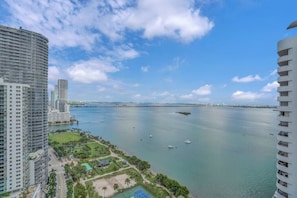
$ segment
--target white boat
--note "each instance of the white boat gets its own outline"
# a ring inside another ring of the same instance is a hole
[[[191,141],[189,140],[185,140],[184,143],[189,144],[191,144]]]
[[[152,135],[150,133],[149,137],[152,138]]]
[[[169,145],[168,144],[168,149],[173,149],[174,147],[175,146]]]

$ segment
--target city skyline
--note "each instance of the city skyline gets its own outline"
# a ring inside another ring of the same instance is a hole
[[[276,2],[248,0],[236,1],[210,0],[170,0],[159,1],[145,0],[138,2],[130,0],[96,1],[54,1],[39,3],[32,1],[14,1],[6,1],[0,5],[0,24],[12,27],[22,27],[42,34],[49,38],[49,87],[52,91],[56,81],[61,78],[69,80],[68,99],[73,100],[112,102],[133,102],[206,103],[260,105],[277,105],[277,66],[276,41],[290,36],[297,35],[295,30],[286,31],[286,25],[295,19],[294,8],[297,3],[291,0],[285,4],[280,4]]]

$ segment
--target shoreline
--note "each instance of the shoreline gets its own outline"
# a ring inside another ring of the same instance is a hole
[[[58,143],[59,145],[68,143],[63,136],[71,139],[69,135],[65,136],[67,133],[70,134],[74,133],[79,135],[79,137],[84,137],[89,140],[84,143],[87,145],[93,142],[95,142],[107,148],[110,152],[107,156],[104,155],[98,158],[98,157],[93,156],[93,154],[86,158],[79,158],[75,157],[70,161],[74,160],[77,161],[75,166],[79,166],[84,161],[92,165],[92,169],[90,170],[97,172],[97,167],[95,167],[93,163],[100,158],[105,158],[114,157],[125,164],[125,166],[121,166],[115,170],[109,171],[105,174],[101,175],[102,174],[92,174],[91,178],[87,169],[85,177],[84,175],[79,181],[85,186],[89,180],[96,189],[96,182],[100,184],[103,183],[111,188],[111,183],[113,183],[113,189],[115,184],[120,183],[120,191],[114,190],[110,196],[123,192],[128,188],[130,188],[136,185],[142,185],[146,190],[154,195],[154,197],[159,197],[155,193],[163,188],[163,194],[164,192],[168,193],[168,196],[175,198],[179,196],[193,198],[192,193],[188,190],[186,186],[180,185],[178,181],[171,179],[165,175],[161,173],[157,173],[152,169],[147,161],[143,161],[134,155],[132,156],[126,151],[113,144],[109,141],[105,140],[101,137],[93,135],[86,131],[82,131],[81,129],[77,131],[71,131],[67,130],[61,131],[51,132],[52,135],[65,133],[66,134],[59,138],[66,143]],[[135,170],[140,176],[141,180],[136,179],[134,184],[131,187],[130,185],[125,187],[126,182],[116,182],[118,177],[121,178],[120,175],[125,174],[125,170],[130,170]],[[67,153],[66,149],[62,157],[60,154],[59,154],[63,164],[63,162],[69,165],[67,161],[69,160],[67,156],[69,151]],[[100,193],[100,187],[96,191],[102,196]],[[156,178],[165,178],[160,181]],[[59,150],[54,149],[58,154]],[[76,148],[76,145],[73,145],[73,148]],[[50,146],[56,147],[51,144]],[[173,183],[175,187],[173,189]],[[57,145],[57,141],[55,144]],[[158,190],[156,189],[161,188]]]

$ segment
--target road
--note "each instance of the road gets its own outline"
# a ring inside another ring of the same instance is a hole
[[[50,173],[52,169],[56,170],[57,182],[56,194],[56,198],[66,198],[67,196],[67,191],[66,180],[64,175],[65,173],[63,165],[58,159],[54,152],[53,148],[49,147],[48,151],[49,153],[50,158],[49,165],[49,173]]]

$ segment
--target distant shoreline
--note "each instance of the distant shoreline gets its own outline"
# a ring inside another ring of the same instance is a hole
[[[276,109],[277,107],[278,106],[266,105],[230,105],[210,104],[194,104],[174,103],[131,103],[111,102],[86,102],[84,103],[79,103],[81,104],[75,103],[69,103],[71,107],[223,107],[242,108],[267,108]]]

